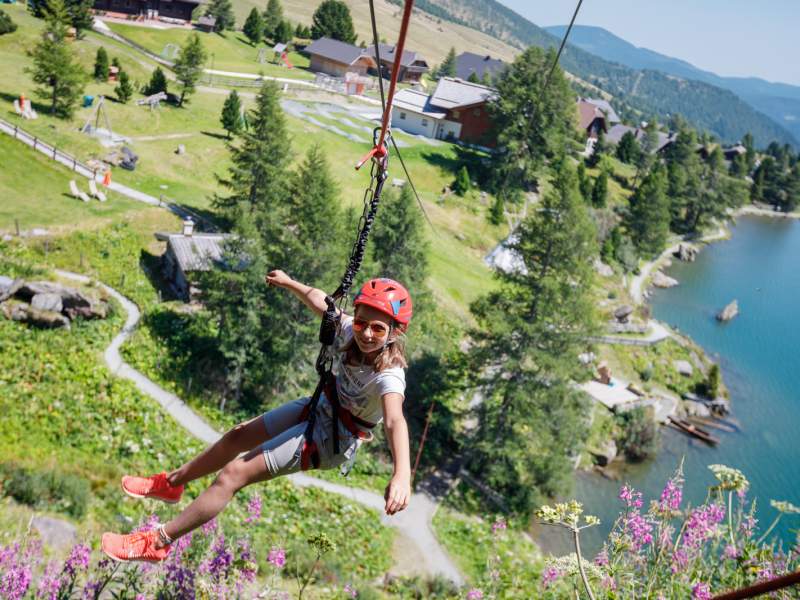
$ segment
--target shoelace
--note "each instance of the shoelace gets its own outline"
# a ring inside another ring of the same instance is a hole
[[[124,549],[126,552],[129,559],[140,557],[144,557],[147,555],[146,551],[148,546],[147,541],[147,533],[135,533],[128,536],[127,535],[124,541]]]

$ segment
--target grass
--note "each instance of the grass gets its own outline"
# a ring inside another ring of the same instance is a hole
[[[93,200],[86,204],[68,194],[70,179],[75,179],[82,190],[87,191],[88,187],[84,178],[72,174],[66,169],[37,152],[4,134],[0,134],[0,153],[4,167],[0,171],[0,197],[4,198],[0,206],[0,231],[14,232],[16,219],[22,231],[37,227],[46,227],[57,230],[69,229],[77,225],[90,228],[95,224],[107,223],[132,211],[140,210],[146,205],[108,191],[108,201],[103,203]]]
[[[265,48],[267,52],[267,60],[271,61],[273,57],[272,50],[263,44],[254,47],[241,32],[228,31],[223,34],[215,33],[199,33],[208,57],[205,67],[211,69],[264,75],[284,78],[314,80],[314,74],[307,70],[310,59],[296,52],[290,52],[287,57],[295,68],[291,69],[269,62],[262,64],[258,62],[259,48]],[[168,43],[182,46],[193,32],[189,30],[177,28],[165,29],[157,29],[114,22],[106,23],[111,30],[160,56]]]

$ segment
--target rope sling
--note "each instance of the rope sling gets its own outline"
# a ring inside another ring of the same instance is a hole
[[[384,101],[379,45],[376,34],[374,44],[383,108],[381,126],[373,131],[373,147],[355,166],[359,170],[367,161],[371,161],[370,182],[364,193],[364,208],[359,221],[357,237],[351,251],[347,266],[337,289],[330,295],[325,297],[326,308],[321,319],[319,337],[321,346],[315,365],[319,380],[310,401],[306,406],[301,416],[301,422],[307,417],[301,460],[302,470],[320,467],[319,453],[313,435],[318,404],[323,391],[331,406],[332,412],[332,435],[334,456],[340,454],[338,427],[341,419],[355,435],[359,430],[355,425],[371,429],[374,425],[361,420],[340,408],[335,378],[332,371],[334,359],[334,342],[340,326],[342,312],[349,292],[362,264],[369,236],[376,216],[384,185],[388,177],[391,110],[406,38],[414,0],[405,0],[401,26],[390,81],[388,96]],[[370,1],[373,30],[375,35],[374,9]]]

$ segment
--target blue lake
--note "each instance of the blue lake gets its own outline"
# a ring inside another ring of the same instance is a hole
[[[655,317],[691,337],[719,364],[731,397],[732,417],[741,424],[741,433],[713,432],[722,442],[715,448],[663,428],[661,450],[657,458],[647,463],[625,467],[621,478],[644,492],[646,502],[658,496],[666,480],[684,456],[685,497],[694,504],[704,501],[707,486],[715,480],[706,466],[718,462],[742,470],[751,482],[750,496],[758,498],[758,516],[761,527],[767,527],[777,513],[769,506],[769,499],[787,500],[800,507],[800,221],[749,217],[740,218],[729,241],[717,242],[703,249],[694,263],[673,262],[667,273],[681,283],[673,289],[656,291],[650,302]],[[599,515],[604,526],[585,532],[590,552],[596,551],[621,507],[616,495],[621,484],[593,474],[580,474],[573,495],[585,504],[588,513]],[[739,301],[740,315],[726,324],[717,323],[715,314],[734,298]],[[787,542],[800,527],[800,517],[785,516],[776,531]],[[543,546],[554,552],[567,551],[566,540],[559,535],[547,535]]]

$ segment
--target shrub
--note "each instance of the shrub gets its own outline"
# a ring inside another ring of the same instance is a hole
[[[47,471],[27,468],[7,463],[0,466],[0,472],[4,480],[3,488],[4,494],[11,497],[17,501],[37,509],[47,508],[62,512],[74,518],[79,519],[85,515],[89,499],[90,487],[89,482],[85,479],[76,475],[53,470]]]
[[[0,11],[0,35],[9,33],[13,33],[17,29],[17,25],[11,18],[8,14],[1,10]]]
[[[635,461],[643,460],[657,452],[659,439],[657,426],[648,410],[641,407],[624,413],[620,418],[622,422],[622,435],[619,441],[621,449],[628,458]]]
[[[464,196],[471,188],[471,182],[469,173],[466,166],[462,166],[458,172],[455,180],[452,186],[453,191],[460,196]]]
[[[154,95],[160,92],[167,92],[168,83],[163,71],[158,66],[153,72],[149,82],[142,92],[146,96]]]

